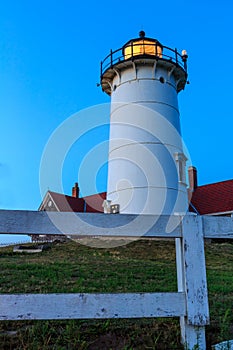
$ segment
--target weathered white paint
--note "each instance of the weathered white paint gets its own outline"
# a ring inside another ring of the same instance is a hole
[[[184,292],[185,290],[185,275],[184,262],[184,258],[182,248],[182,239],[180,238],[176,238],[175,240],[176,254],[176,262],[177,278],[177,282],[178,292]],[[180,316],[180,318],[181,340],[184,345],[187,339],[186,334],[187,324],[186,320],[184,316]]]
[[[0,233],[22,234],[40,234],[53,235],[62,234],[84,236],[98,236],[141,237],[139,236],[151,237],[155,236],[162,237],[181,237],[181,228],[180,224],[181,218],[178,216],[165,216],[147,215],[141,216],[135,215],[107,214],[82,213],[64,212],[43,212],[8,210],[0,210]]]
[[[209,317],[208,298],[206,274],[204,244],[202,224],[202,220],[200,216],[185,216],[182,222],[183,234],[182,246],[183,260],[185,271],[185,283],[186,287],[185,291],[187,295],[187,322],[192,325],[199,326],[203,326],[209,324]]]
[[[109,294],[80,294],[40,294],[6,295],[0,295],[0,320],[15,320],[38,319],[91,319],[115,318],[170,317],[185,315],[185,297],[184,293],[131,293]]]
[[[231,217],[221,217],[213,216],[215,217],[206,216],[202,216],[203,224],[203,234],[205,238],[224,238],[233,239],[233,218]]]
[[[142,58],[134,57],[133,61],[117,62],[104,73],[105,78],[111,86],[111,106],[108,175],[107,198],[114,204],[120,204],[120,212],[132,214],[171,214],[175,212],[186,212],[188,205],[185,179],[180,180],[178,166],[174,154],[184,154],[180,132],[180,121],[177,94],[177,84],[178,78],[175,72],[176,64],[153,57]],[[180,68],[181,79],[186,80],[186,73]]]
[[[178,276],[178,281],[180,278],[182,284],[181,291],[186,293],[187,315],[183,318],[181,318],[182,342],[187,345],[188,349],[193,349],[196,345],[201,349],[205,349],[206,345],[205,334],[205,325],[209,324],[209,315],[208,298],[205,259],[202,219],[200,216],[188,216],[188,215],[183,218],[182,224],[183,232],[182,246],[181,248],[183,269],[182,270],[182,276]]]
[[[84,213],[58,212],[44,212],[32,211],[10,210],[0,210],[0,234],[42,234],[51,235],[62,234],[84,236],[108,236],[131,237],[169,237],[177,238],[182,237],[182,219],[187,216],[174,215],[170,216],[121,214],[108,215],[104,214]],[[204,238],[224,238],[233,239],[233,218],[229,217],[219,217],[201,216],[200,218],[203,222],[203,232]],[[188,214],[189,222],[196,221],[196,214]]]
[[[25,234],[58,234],[62,232],[70,235],[89,236],[110,236],[129,237],[140,236],[144,233],[146,237],[176,237],[176,242],[178,293],[146,293],[112,294],[57,294],[39,295],[35,294],[17,295],[0,295],[0,319],[4,320],[31,319],[92,318],[158,317],[168,317],[179,316],[181,323],[182,341],[191,349],[197,345],[200,349],[205,350],[205,325],[209,323],[209,316],[204,247],[204,238],[233,238],[233,218],[201,216],[190,214],[184,216],[176,215],[172,216],[134,215],[117,215],[74,213],[16,211],[0,210],[0,233]]]
[[[205,338],[205,326],[195,326],[188,324],[187,319],[187,312],[186,315],[180,317],[181,338],[181,342],[185,345],[187,349],[195,349],[196,345],[200,349],[206,349]],[[185,260],[183,252],[183,243],[182,239],[176,238],[176,251],[177,275],[178,291],[181,292],[187,293],[187,286],[185,280],[190,276],[186,274],[187,271],[185,267]],[[190,306],[187,302],[186,306],[188,311]]]

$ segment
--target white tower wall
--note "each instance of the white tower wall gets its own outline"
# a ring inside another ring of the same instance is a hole
[[[124,65],[114,68],[112,77],[108,82],[111,88],[111,106],[108,175],[107,200],[111,200],[112,204],[120,204],[120,213],[147,214],[171,214],[175,212],[183,212],[187,210],[188,203],[185,176],[185,160],[180,133],[180,120],[177,95],[177,78],[174,76],[170,65],[158,64],[156,60],[148,59],[136,59],[132,62],[126,61]]]

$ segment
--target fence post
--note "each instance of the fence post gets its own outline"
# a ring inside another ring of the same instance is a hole
[[[182,342],[188,350],[199,349],[206,350],[205,329],[205,325],[209,324],[209,314],[207,288],[204,243],[202,223],[202,217],[191,214],[184,216],[182,223],[182,238],[176,238],[176,245],[177,276],[178,284],[178,290],[181,292],[185,292],[186,298],[186,317],[180,317],[180,321]]]

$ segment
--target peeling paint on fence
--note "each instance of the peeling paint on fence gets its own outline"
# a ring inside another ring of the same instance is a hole
[[[92,319],[115,318],[170,317],[178,317],[186,314],[185,297],[184,293],[120,293],[116,294],[34,294],[0,295],[0,320],[54,319]]]
[[[52,213],[40,212],[0,210],[0,234],[36,234],[57,235],[62,233],[71,236],[83,237],[87,236],[132,237],[157,237],[176,238],[176,247],[178,287],[178,293],[130,293],[108,294],[44,294],[0,295],[0,320],[55,319],[123,318],[158,317],[180,317],[181,330],[183,342],[190,349],[196,348],[205,350],[205,327],[209,322],[208,297],[206,275],[204,244],[204,238],[233,238],[233,218],[204,216],[198,216],[193,214],[168,216],[140,215],[140,220],[135,220],[137,215],[118,214],[114,215],[78,213]],[[53,223],[59,222],[62,231]],[[168,225],[172,229],[167,232]]]

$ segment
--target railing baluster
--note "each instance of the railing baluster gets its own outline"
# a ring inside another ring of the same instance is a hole
[[[175,50],[175,56],[176,64],[178,64],[178,56],[177,53],[178,55],[177,49],[176,47]]]
[[[110,56],[111,68],[113,64],[113,59],[112,55],[113,53],[111,48],[110,52]]]
[[[101,73],[100,78],[101,76],[100,82],[102,80],[103,70],[103,63],[101,60],[100,67],[100,71]]]

